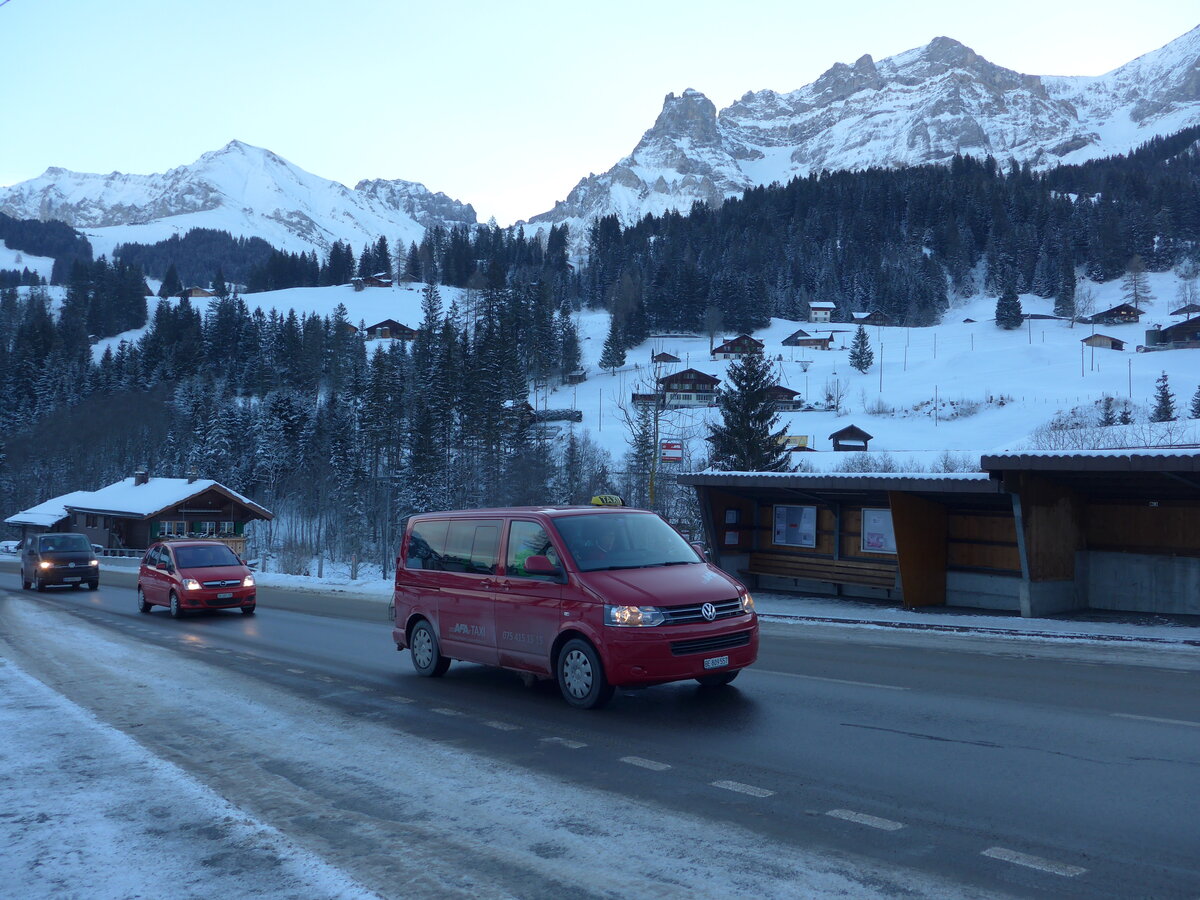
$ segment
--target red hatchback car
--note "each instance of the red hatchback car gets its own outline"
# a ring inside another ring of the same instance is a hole
[[[137,590],[138,609],[142,613],[149,613],[154,605],[169,607],[172,616],[178,618],[188,611],[218,609],[240,608],[243,614],[254,614],[256,605],[256,591],[253,573],[225,543],[213,540],[180,540],[154,544],[143,557],[139,571]]]

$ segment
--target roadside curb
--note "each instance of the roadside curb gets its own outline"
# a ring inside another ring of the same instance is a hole
[[[927,630],[966,634],[995,635],[1077,641],[1093,641],[1160,644],[1171,646],[1200,647],[1200,638],[1192,639],[1185,638],[1177,639],[1153,636],[1102,634],[1083,632],[1032,631],[979,626],[961,626],[938,623],[917,623],[859,619],[847,619],[834,617],[760,612],[758,617],[765,620],[791,621],[854,626],[856,625],[907,630]]]

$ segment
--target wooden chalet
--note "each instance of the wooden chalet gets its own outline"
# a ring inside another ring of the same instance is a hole
[[[1080,340],[1084,345],[1096,348],[1123,351],[1127,342],[1104,334],[1096,333]]]
[[[829,350],[833,341],[832,334],[821,336],[810,335],[807,331],[800,329],[782,340],[783,346],[798,347],[804,347],[823,350]]]
[[[414,340],[418,334],[417,330],[409,327],[392,319],[386,319],[365,328],[365,336],[367,340],[378,339],[386,339],[406,341]]]
[[[586,381],[587,375],[585,370],[581,369],[576,370],[568,373],[564,376],[564,380],[567,385],[577,385]]]
[[[663,376],[657,380],[657,390],[662,404],[666,407],[700,407],[714,405],[717,399],[717,387],[720,382],[720,378],[700,372],[692,367],[681,371]]]
[[[1189,303],[1170,312],[1170,316],[1184,316],[1193,317],[1200,313],[1200,304],[1194,303]]]
[[[680,358],[674,355],[664,351],[663,351],[653,355],[651,361],[656,364],[672,364],[681,362]]]
[[[712,352],[712,359],[738,359],[748,354],[763,353],[764,343],[746,334],[742,334],[729,340],[714,348]]]
[[[393,279],[386,273],[377,273],[372,275],[366,276],[355,277],[351,279],[352,286],[357,290],[367,287],[379,288],[384,287],[391,287],[393,284]]]
[[[52,499],[8,518],[5,523],[22,528],[22,537],[39,532],[77,532],[87,535],[90,541],[117,555],[143,551],[153,542],[160,539],[201,537],[221,540],[240,555],[244,553],[246,523],[257,520],[272,520],[273,513],[212,479],[151,477],[140,469],[131,477],[94,491],[78,491]]]
[[[794,411],[802,405],[800,398],[800,392],[777,384],[768,387],[768,396],[777,411]]]
[[[1104,324],[1113,325],[1138,323],[1144,312],[1127,303],[1123,303],[1098,313],[1082,321],[1092,324]]]
[[[859,452],[868,450],[868,442],[874,437],[855,425],[850,425],[833,433],[828,437],[833,443],[833,451],[850,451]]]
[[[854,324],[860,324],[866,326],[891,326],[893,323],[890,316],[878,310],[867,312],[856,312],[852,313],[852,320]]]
[[[832,316],[836,309],[836,304],[831,301],[815,301],[809,303],[810,309],[810,316],[809,321],[813,323],[828,323],[832,320]]]
[[[1193,349],[1200,348],[1200,317],[1196,317],[1166,327],[1147,329],[1144,350]]]
[[[216,295],[213,291],[197,286],[193,286],[185,289],[176,296],[180,299],[207,298],[215,297]]]

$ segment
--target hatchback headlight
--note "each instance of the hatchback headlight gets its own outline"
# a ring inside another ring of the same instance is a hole
[[[243,580],[242,585],[244,587],[254,587],[255,583],[254,578],[252,574],[247,574]]]
[[[201,585],[195,578],[188,578],[183,580],[183,585],[186,590],[197,590],[201,589]]]
[[[41,561],[38,566],[42,569],[48,569],[52,567],[52,563],[49,561]]]
[[[98,563],[99,564],[97,559],[94,559],[90,560],[90,565],[93,566],[98,566]]]
[[[605,605],[605,622],[609,625],[625,627],[651,626],[660,625],[666,620],[660,608],[644,606],[609,606]]]

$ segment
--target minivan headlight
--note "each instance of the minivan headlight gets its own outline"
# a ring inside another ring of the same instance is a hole
[[[740,596],[742,613],[755,612],[755,605],[752,597],[749,593],[745,593]]]
[[[183,585],[186,590],[197,590],[201,589],[200,583],[195,578],[188,578],[183,580]]]
[[[93,566],[98,566],[99,564],[97,559],[91,559],[90,561],[90,565]]]
[[[38,566],[43,569],[47,569],[51,568],[52,564],[50,561],[41,561]]]
[[[617,606],[605,605],[605,622],[609,625],[625,627],[651,626],[660,625],[665,621],[665,617],[659,608],[646,606]]]
[[[243,580],[242,587],[252,587],[256,584],[252,574],[247,574]]]

